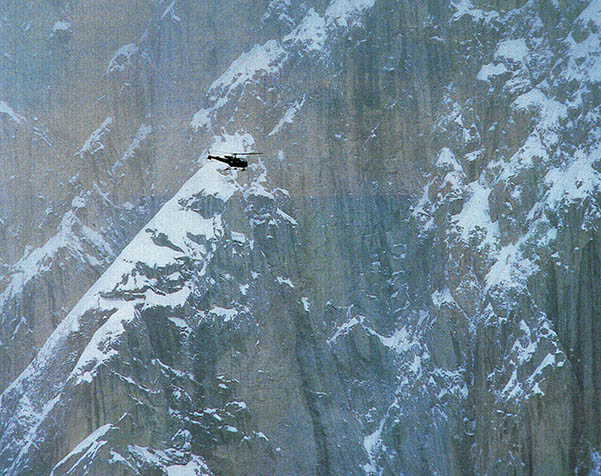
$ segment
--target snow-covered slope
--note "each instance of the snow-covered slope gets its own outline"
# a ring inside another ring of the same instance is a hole
[[[1,80],[29,96],[89,83],[89,94],[49,96],[47,107],[8,93],[0,97],[1,148],[7,158],[0,181],[1,297],[0,376],[7,383],[0,404],[1,471],[7,474],[182,474],[533,475],[598,474],[601,461],[599,343],[599,212],[601,5],[600,0],[441,1],[333,0],[328,2],[275,0],[249,4],[152,0],[144,4],[97,2],[106,9],[88,17],[71,5],[11,7],[0,25],[0,38],[22,37],[25,45],[36,45],[43,30],[52,49],[47,64],[32,54],[15,54],[16,42],[6,41],[1,65],[15,64]],[[246,172],[232,172],[204,160],[206,153],[226,153],[236,149],[264,151]],[[90,47],[88,22],[114,32],[83,68],[77,62]],[[85,104],[75,126],[65,128],[63,105]],[[51,88],[16,80],[35,66]],[[39,164],[44,173],[31,175],[31,164]],[[129,26],[115,11],[129,12]],[[10,357],[23,347],[24,361]]]
[[[291,219],[276,205],[278,193],[264,189],[265,174],[254,171],[247,172],[255,178],[250,185],[240,186],[235,179],[236,172],[224,172],[221,164],[209,163],[202,167],[135,237],[54,331],[29,367],[2,393],[2,474],[46,474],[54,465],[53,474],[88,474],[92,471],[125,474],[147,474],[153,468],[171,474],[210,474],[201,457],[193,454],[208,436],[197,428],[210,425],[212,437],[259,446],[268,438],[248,427],[236,428],[248,419],[246,403],[230,398],[232,381],[220,375],[206,375],[208,361],[196,369],[194,357],[209,351],[198,347],[200,338],[196,333],[218,321],[233,327],[253,325],[257,284],[271,279],[279,286],[294,286],[286,277],[261,277],[259,272],[245,272],[246,259],[260,259],[253,252],[254,243],[266,239],[261,235],[275,228],[292,228]],[[193,404],[203,386],[211,382],[222,396],[205,409]],[[259,206],[264,210],[262,220],[255,212],[246,223],[244,211],[231,211],[239,204],[250,209]],[[225,300],[211,289],[229,287],[233,295]],[[230,256],[233,268],[217,260],[216,256]],[[83,426],[81,403],[90,411]],[[126,397],[118,404],[111,399],[119,393]],[[51,453],[61,456],[57,463],[46,456]],[[61,437],[57,440],[48,436],[55,432]],[[233,205],[225,205],[231,197]]]

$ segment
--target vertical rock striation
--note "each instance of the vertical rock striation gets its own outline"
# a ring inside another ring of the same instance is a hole
[[[168,1],[4,2],[0,33],[0,392],[0,473],[9,475],[160,474],[553,475],[597,475],[601,466],[599,340],[599,289],[601,1],[373,0],[218,2]],[[263,150],[247,171],[231,171],[204,159],[206,153]]]

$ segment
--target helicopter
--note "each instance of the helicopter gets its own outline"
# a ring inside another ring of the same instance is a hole
[[[214,156],[209,153],[207,159],[212,160],[217,160],[223,162],[227,164],[232,168],[238,168],[244,170],[248,165],[248,161],[237,156],[259,155],[263,153],[259,152],[249,152],[247,153],[236,153],[224,154],[224,156]]]

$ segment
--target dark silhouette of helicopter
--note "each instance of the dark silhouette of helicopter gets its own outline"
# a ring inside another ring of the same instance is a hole
[[[217,160],[223,162],[227,164],[232,168],[238,168],[244,170],[248,165],[248,161],[237,156],[259,155],[263,153],[259,152],[250,152],[248,153],[238,153],[224,154],[224,156],[214,156],[209,153],[207,158],[211,160]]]

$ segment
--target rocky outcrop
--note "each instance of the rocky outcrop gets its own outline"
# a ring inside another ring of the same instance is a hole
[[[538,475],[597,474],[600,465],[598,340],[599,142],[600,1],[433,1],[411,3],[384,0],[274,1],[244,6],[175,0],[146,2],[44,3],[36,7],[8,2],[0,37],[5,39],[2,82],[8,97],[0,97],[0,149],[7,158],[0,179],[0,307],[1,469],[6,474],[362,474],[493,474]],[[235,149],[264,151],[246,172],[226,171],[203,156]],[[31,53],[46,42],[51,46],[46,57]],[[108,41],[84,57],[100,36]],[[37,67],[36,82],[23,80]]]

